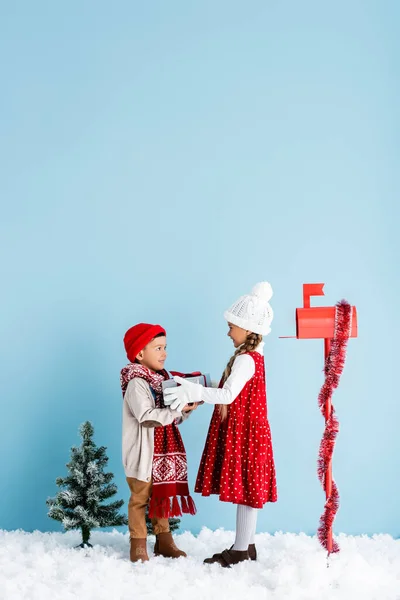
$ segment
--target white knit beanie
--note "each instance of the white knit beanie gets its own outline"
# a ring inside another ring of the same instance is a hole
[[[271,330],[270,325],[273,319],[273,311],[269,303],[269,301],[273,294],[271,285],[267,282],[260,282],[253,287],[250,295],[241,296],[224,314],[226,321],[244,329],[260,335],[268,335]]]

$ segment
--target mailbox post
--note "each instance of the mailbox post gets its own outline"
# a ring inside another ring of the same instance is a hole
[[[311,307],[311,296],[324,296],[324,283],[303,284],[303,308],[296,308],[296,336],[289,336],[298,339],[324,339],[324,364],[325,380],[319,395],[319,404],[325,420],[325,429],[320,447],[318,465],[318,475],[325,492],[326,498],[325,509],[321,519],[318,533],[320,541],[330,554],[339,550],[337,543],[333,541],[332,528],[333,519],[337,511],[339,498],[336,485],[332,478],[332,458],[335,440],[339,427],[331,400],[333,391],[337,387],[344,364],[347,341],[349,337],[357,337],[358,332],[356,307],[350,305],[345,301],[339,302],[336,306],[324,307]]]

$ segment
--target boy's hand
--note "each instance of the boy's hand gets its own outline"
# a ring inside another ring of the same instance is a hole
[[[188,404],[183,408],[182,412],[187,413],[192,412],[190,411],[196,410],[199,404],[200,403],[190,403],[192,404]]]

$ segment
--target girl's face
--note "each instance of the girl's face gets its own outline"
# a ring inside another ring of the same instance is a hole
[[[237,348],[243,344],[246,340],[250,332],[233,324],[229,323],[228,324],[229,329],[227,334],[233,342],[235,348]]]
[[[140,364],[155,372],[164,369],[164,364],[167,356],[166,347],[166,336],[161,336],[155,338],[138,354],[136,358]]]

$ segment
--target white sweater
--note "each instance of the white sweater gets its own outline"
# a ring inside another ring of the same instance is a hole
[[[201,398],[205,403],[214,404],[230,404],[235,400],[247,383],[255,375],[255,364],[253,358],[245,353],[237,357],[234,361],[230,375],[224,384],[222,388],[203,388]],[[263,355],[264,342],[261,342],[256,349],[259,354]]]

